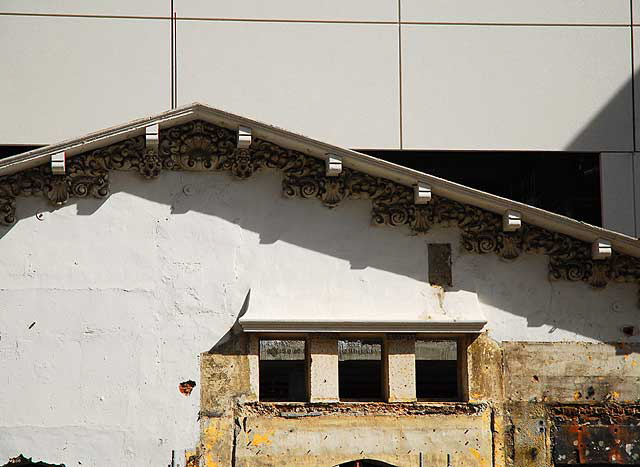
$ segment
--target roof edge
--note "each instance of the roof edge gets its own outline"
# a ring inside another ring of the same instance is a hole
[[[0,176],[19,172],[48,162],[51,155],[64,151],[71,156],[112,144],[144,133],[144,127],[158,123],[161,129],[196,119],[200,119],[235,130],[240,125],[252,127],[253,135],[318,158],[325,159],[331,154],[341,156],[345,166],[408,186],[421,182],[429,184],[434,194],[500,214],[512,209],[522,214],[522,221],[590,243],[602,238],[609,240],[616,251],[640,258],[640,241],[636,238],[579,221],[532,206],[478,190],[348,149],[342,148],[267,124],[211,107],[201,103],[196,102],[155,115],[87,134],[79,138],[71,139],[0,160]]]

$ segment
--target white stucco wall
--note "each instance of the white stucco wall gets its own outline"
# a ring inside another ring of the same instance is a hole
[[[331,211],[314,200],[283,199],[277,173],[262,173],[245,182],[235,181],[225,174],[164,173],[158,181],[146,182],[129,173],[112,173],[112,196],[105,201],[81,200],[54,211],[41,199],[18,199],[19,223],[0,232],[0,463],[19,453],[68,466],[156,466],[169,464],[171,449],[182,450],[193,447],[198,439],[199,354],[211,348],[231,327],[250,289],[249,309],[256,313],[292,315],[348,314],[389,318],[410,313],[445,313],[471,319],[479,312],[487,319],[491,336],[499,340],[557,341],[623,340],[620,326],[637,323],[636,290],[633,285],[617,284],[597,292],[582,284],[547,282],[545,256],[527,256],[509,264],[494,257],[462,253],[455,230],[436,230],[428,236],[411,236],[399,229],[370,226],[370,202],[350,201]],[[427,242],[453,242],[454,290],[444,298],[444,312],[435,292],[427,283]],[[190,378],[198,383],[190,398],[179,393],[177,384]]]

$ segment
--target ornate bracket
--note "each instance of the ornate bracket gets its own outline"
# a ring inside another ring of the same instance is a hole
[[[611,281],[640,283],[640,259],[616,253],[606,260],[592,260],[590,244],[524,222],[519,230],[504,232],[502,216],[476,207],[433,195],[429,204],[415,204],[413,188],[344,167],[339,173],[327,177],[325,161],[254,137],[249,147],[238,148],[236,132],[202,121],[194,121],[160,131],[159,148],[145,147],[144,135],[70,158],[66,175],[52,175],[50,167],[46,165],[0,178],[0,223],[11,224],[15,222],[15,199],[19,196],[44,196],[54,204],[64,204],[71,198],[93,197],[103,198],[109,195],[109,170],[136,171],[145,179],[156,179],[163,170],[206,171],[227,171],[239,179],[247,179],[261,169],[276,169],[283,173],[282,188],[285,197],[316,198],[329,208],[334,208],[346,199],[367,199],[372,201],[372,223],[376,225],[403,226],[418,234],[428,232],[432,226],[448,226],[460,228],[465,251],[481,254],[492,253],[511,261],[526,252],[549,255],[549,280],[583,281],[599,289]]]

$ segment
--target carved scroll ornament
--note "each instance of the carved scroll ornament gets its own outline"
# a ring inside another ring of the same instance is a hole
[[[331,209],[347,199],[369,199],[372,203],[372,223],[378,225],[403,226],[416,233],[425,233],[433,226],[450,226],[460,228],[463,248],[470,252],[481,254],[492,253],[510,261],[525,253],[546,254],[549,258],[549,279],[555,280],[582,281],[599,288],[611,281],[640,283],[640,259],[617,253],[605,260],[592,260],[590,244],[526,223],[516,232],[503,232],[501,215],[435,195],[427,205],[414,205],[413,188],[347,168],[338,176],[326,177],[324,161],[256,138],[249,148],[237,149],[236,132],[201,121],[194,121],[162,130],[157,150],[145,147],[145,138],[141,136],[73,157],[69,161],[66,175],[52,175],[49,166],[45,165],[0,178],[0,223],[11,224],[15,222],[15,198],[21,196],[44,196],[54,204],[64,204],[71,198],[93,197],[104,198],[109,194],[109,171],[136,171],[145,179],[155,179],[164,171],[225,171],[240,179],[247,179],[255,172],[264,169],[275,169],[283,172],[282,189],[286,197],[316,198]]]

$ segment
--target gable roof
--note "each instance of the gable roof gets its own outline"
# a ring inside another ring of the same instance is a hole
[[[0,176],[14,174],[49,162],[52,155],[65,151],[71,157],[143,134],[148,126],[158,124],[161,130],[195,120],[201,120],[226,128],[235,130],[240,126],[250,127],[254,137],[324,160],[329,154],[339,156],[344,166],[373,176],[383,178],[410,187],[419,182],[428,184],[435,195],[501,215],[510,210],[520,212],[523,222],[575,238],[590,244],[602,238],[610,241],[615,251],[640,258],[640,242],[635,238],[588,224],[538,208],[481,191],[351,150],[334,146],[282,129],[197,103],[188,105],[156,115],[140,119],[17,155],[0,160]]]

